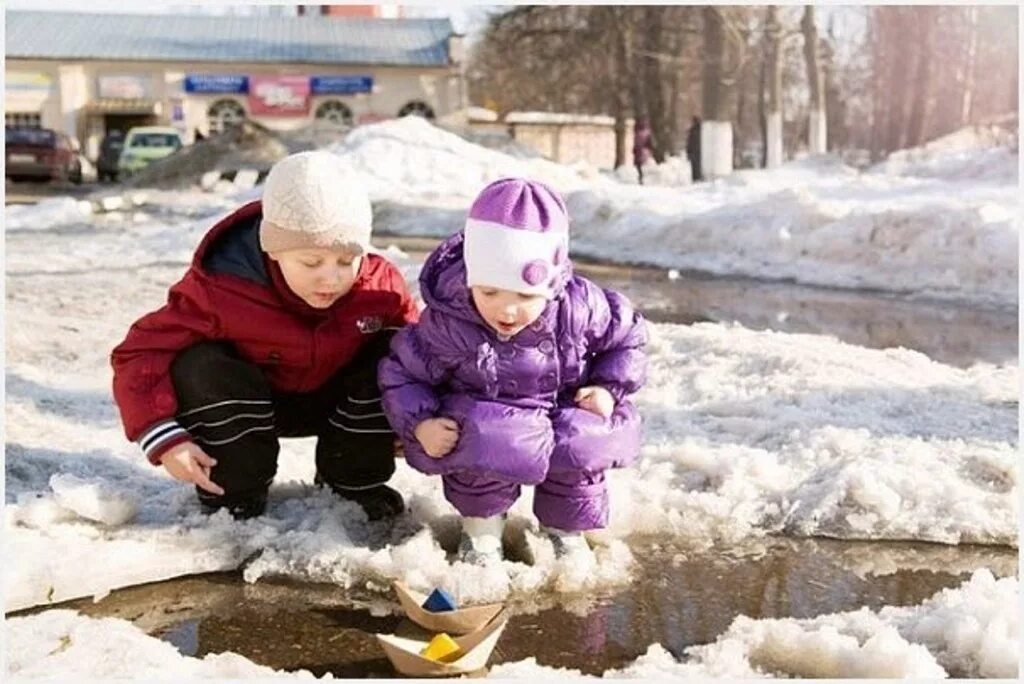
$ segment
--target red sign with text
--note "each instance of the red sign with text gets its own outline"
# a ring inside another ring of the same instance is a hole
[[[310,85],[308,77],[298,76],[258,76],[254,75],[249,77],[249,106],[251,114],[266,116],[291,116],[308,114],[310,106]]]

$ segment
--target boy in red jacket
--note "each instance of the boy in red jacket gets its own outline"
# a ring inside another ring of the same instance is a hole
[[[393,332],[419,317],[400,271],[380,256],[368,253],[372,216],[370,202],[354,171],[334,154],[316,151],[292,155],[275,164],[265,181],[263,200],[248,203],[215,225],[203,239],[186,274],[170,289],[167,305],[135,321],[124,341],[112,351],[113,391],[128,438],[138,443],[152,465],[162,465],[174,478],[194,484],[205,513],[225,507],[238,519],[262,514],[276,469],[280,437],[316,436],[316,482],[361,505],[371,520],[395,516],[405,508],[401,495],[385,484],[394,472],[395,436],[381,408],[377,377],[377,362],[387,353]]]

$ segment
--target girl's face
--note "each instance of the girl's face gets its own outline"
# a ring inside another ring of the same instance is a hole
[[[350,290],[358,274],[362,256],[353,256],[346,250],[322,248],[302,248],[269,253],[270,258],[278,262],[285,280],[291,290],[312,307],[322,309],[329,307]]]
[[[544,310],[548,301],[543,295],[525,294],[498,288],[483,286],[472,286],[471,293],[474,305],[487,324],[501,336],[507,338],[513,336],[537,320]]]

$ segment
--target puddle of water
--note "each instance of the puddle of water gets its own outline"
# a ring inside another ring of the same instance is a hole
[[[845,342],[876,349],[899,347],[917,350],[938,361],[965,368],[977,362],[1016,363],[1018,352],[1018,324],[1016,311],[1006,311],[909,298],[884,292],[823,288],[789,283],[685,273],[672,281],[664,269],[603,264],[575,260],[576,271],[602,285],[628,295],[648,319],[656,322],[689,324],[701,321],[729,322],[737,321],[749,329],[831,335]],[[421,261],[438,241],[431,238],[376,237],[379,246],[395,244]]]
[[[750,329],[831,335],[845,342],[876,349],[899,347],[917,350],[937,361],[965,368],[977,362],[1015,363],[1018,351],[1016,311],[1003,311],[906,298],[886,293],[818,288],[793,284],[688,275],[671,280],[663,270],[599,266],[583,264],[577,268],[580,272],[607,287],[621,291],[639,304],[645,316],[656,322],[691,323],[698,321],[738,322]]]
[[[956,586],[975,569],[988,566],[998,577],[1016,574],[1018,552],[1012,548],[775,538],[727,550],[693,551],[659,540],[638,538],[629,541],[638,563],[629,586],[587,596],[513,597],[509,604],[512,616],[492,658],[492,663],[516,661],[534,656],[541,665],[575,668],[591,675],[624,666],[643,654],[651,643],[660,643],[678,657],[687,646],[714,641],[739,614],[755,617],[801,617],[889,605],[915,605],[945,587]],[[112,616],[130,620],[144,630],[173,644],[184,654],[195,657],[229,650],[276,669],[307,669],[318,675],[331,671],[335,677],[395,677],[373,634],[395,632],[403,622],[395,604],[389,604],[395,614],[376,616],[338,587],[275,580],[246,584],[237,572],[190,577],[117,591],[98,602],[79,600],[60,605],[94,617]]]

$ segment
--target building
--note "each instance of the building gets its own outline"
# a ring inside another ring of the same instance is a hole
[[[297,129],[315,123],[333,126],[350,126],[411,114],[443,119],[465,109],[462,36],[454,32],[449,19],[392,19],[309,14],[297,16],[138,15],[13,11],[6,12],[5,123],[53,128],[79,139],[87,156],[95,158],[101,138],[109,130],[156,124],[174,125],[189,142],[197,131],[205,135],[246,117],[275,130]]]

